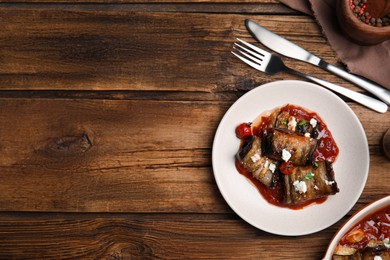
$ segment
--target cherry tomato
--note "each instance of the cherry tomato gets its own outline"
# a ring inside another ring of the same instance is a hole
[[[242,124],[238,125],[235,131],[236,135],[239,139],[243,139],[252,135],[251,123],[240,123]]]
[[[292,163],[290,162],[282,162],[280,166],[279,165],[279,169],[282,173],[287,175],[292,173],[294,167]]]

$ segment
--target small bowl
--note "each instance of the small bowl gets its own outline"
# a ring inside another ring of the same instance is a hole
[[[337,0],[337,4],[336,8],[338,20],[341,28],[346,35],[352,40],[357,43],[361,45],[374,45],[390,39],[390,26],[378,27],[366,24],[358,19],[354,14],[350,7],[350,3],[349,0]],[[388,0],[384,0],[384,2]],[[380,1],[376,0],[374,1]]]

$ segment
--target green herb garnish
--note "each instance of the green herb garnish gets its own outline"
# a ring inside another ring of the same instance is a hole
[[[318,162],[314,161],[312,164],[314,168],[318,168],[319,165]]]
[[[287,121],[283,120],[284,121],[280,121],[281,126],[282,125],[286,125],[287,123]]]
[[[304,178],[304,180],[312,180],[314,177],[314,172],[313,174],[310,170]]]
[[[301,121],[297,124],[300,126],[305,126],[307,124],[306,121]]]

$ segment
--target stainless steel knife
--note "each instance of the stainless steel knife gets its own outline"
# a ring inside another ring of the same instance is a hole
[[[368,91],[386,103],[390,105],[390,91],[380,86],[370,82],[362,78],[349,73],[324,61],[320,58],[293,43],[270,31],[250,20],[246,18],[245,23],[248,30],[253,36],[258,41],[270,49],[285,56],[310,63],[329,71],[347,80]]]

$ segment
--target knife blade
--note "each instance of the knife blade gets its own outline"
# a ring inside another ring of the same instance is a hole
[[[315,65],[335,74],[349,81],[373,94],[386,103],[390,105],[390,91],[382,87],[350,73],[344,70],[330,64],[313,54],[299,46],[270,31],[247,18],[245,22],[247,28],[254,38],[270,49],[278,53],[288,57],[306,62]]]

